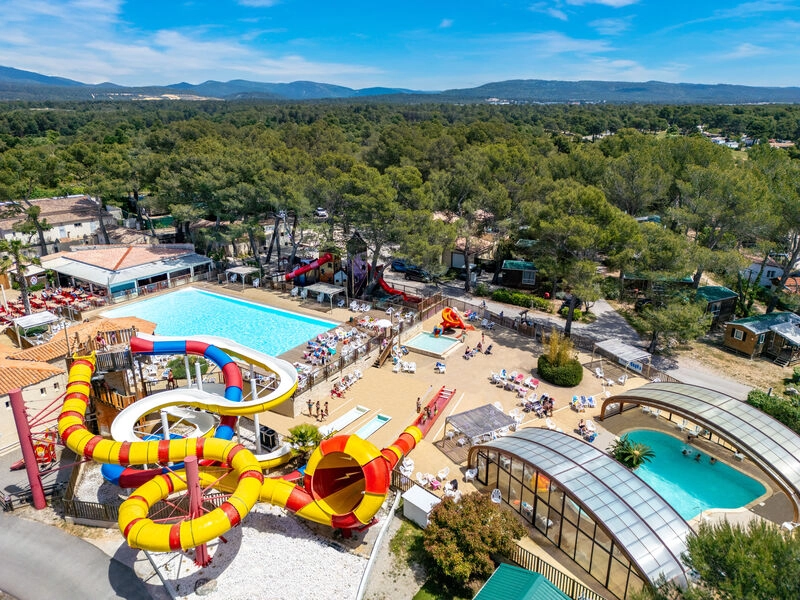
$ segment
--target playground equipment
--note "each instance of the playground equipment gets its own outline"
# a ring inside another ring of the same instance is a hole
[[[301,266],[285,275],[286,280],[290,280],[307,272],[318,268],[322,265],[333,260],[333,256],[329,253],[325,253],[315,260],[306,265]]]
[[[472,325],[466,324],[464,322],[457,310],[451,307],[445,307],[442,311],[442,320],[441,324],[444,329],[450,328],[453,329],[458,328],[466,330],[472,330],[476,329]]]
[[[354,435],[336,436],[323,441],[310,457],[300,484],[283,478],[265,478],[259,458],[239,443],[232,442],[237,416],[263,412],[290,398],[297,386],[297,374],[292,365],[223,338],[199,336],[184,339],[140,335],[131,339],[131,351],[142,354],[194,354],[204,356],[221,367],[225,388],[223,397],[200,389],[169,390],[144,398],[119,415],[112,426],[112,434],[121,439],[112,441],[88,432],[84,420],[95,364],[94,355],[77,357],[71,366],[65,399],[57,426],[63,442],[76,453],[100,462],[124,467],[118,481],[139,486],[119,508],[119,527],[131,547],[160,552],[199,547],[225,533],[246,515],[258,500],[268,502],[292,511],[305,519],[347,531],[369,527],[388,493],[391,469],[418,443],[424,433],[417,426],[409,426],[392,445],[382,450]],[[158,409],[178,405],[186,405],[222,415],[214,436],[146,441],[140,441],[132,431],[138,418]],[[219,507],[203,515],[194,513],[174,524],[157,523],[148,517],[149,509],[157,502],[190,487],[182,461],[195,456],[199,463],[199,483],[231,494]],[[253,397],[243,402],[241,371],[229,354],[274,374],[277,386],[264,397]],[[158,469],[139,471],[129,465],[160,464]]]
[[[399,295],[404,301],[417,303],[422,301],[422,298],[412,295],[406,293],[390,286],[388,284],[381,275],[378,275],[377,281],[381,288],[386,292],[391,295],[397,296]]]

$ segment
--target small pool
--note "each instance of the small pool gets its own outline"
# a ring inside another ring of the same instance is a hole
[[[412,350],[420,354],[431,356],[438,358],[443,358],[446,353],[456,346],[461,343],[459,339],[445,336],[434,336],[432,333],[424,332],[418,334],[403,344]]]
[[[169,336],[214,335],[228,338],[269,355],[277,356],[338,325],[334,322],[305,316],[193,288],[186,288],[181,290],[131,303],[103,312],[103,316],[112,317],[134,316],[156,323],[156,334]]]
[[[358,430],[355,435],[363,439],[366,439],[374,433],[389,421],[392,417],[382,414],[378,414],[369,421]]]
[[[630,440],[648,445],[655,453],[655,459],[637,469],[634,473],[656,490],[685,520],[690,520],[705,510],[712,508],[733,509],[745,506],[766,492],[766,488],[760,482],[721,462],[711,463],[709,456],[674,436],[651,430],[635,430],[628,433]],[[683,453],[684,449],[689,450],[688,454]],[[699,453],[701,460],[695,460]]]

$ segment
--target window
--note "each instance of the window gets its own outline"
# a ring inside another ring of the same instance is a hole
[[[765,339],[765,333],[763,333],[759,335],[758,340],[758,344],[763,344]]]
[[[11,403],[10,399],[6,399],[8,400],[5,400],[5,405],[6,409],[10,409],[11,407]]]
[[[523,270],[522,275],[522,284],[527,285],[535,285],[536,271],[532,270]]]
[[[82,227],[83,224],[81,223],[75,223],[74,226],[75,228],[79,228]]]
[[[744,333],[742,330],[734,329],[732,332],[732,337],[737,340],[741,340],[740,341],[744,340]]]
[[[47,388],[46,387],[42,387],[41,389],[40,387],[40,392],[41,396],[46,396],[47,392]]]
[[[59,390],[60,386],[59,382],[54,382],[53,387],[54,390]]]
[[[766,273],[766,277],[770,279],[776,277],[776,272],[773,268],[772,270],[767,270]]]

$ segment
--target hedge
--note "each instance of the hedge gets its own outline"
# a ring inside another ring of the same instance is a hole
[[[523,307],[528,309],[532,308],[546,312],[552,312],[552,304],[547,300],[522,292],[505,289],[498,289],[491,294],[491,298],[496,301]]]
[[[766,413],[796,432],[800,432],[800,407],[795,399],[789,399],[778,396],[769,395],[762,390],[754,389],[748,394],[747,403],[756,408]]]
[[[579,361],[574,359],[570,360],[562,366],[552,365],[546,355],[541,355],[538,360],[538,365],[537,365],[539,377],[545,381],[561,387],[572,387],[576,386],[582,381],[583,373],[583,367]]]

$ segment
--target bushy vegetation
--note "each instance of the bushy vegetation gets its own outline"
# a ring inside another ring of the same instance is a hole
[[[545,341],[547,346],[547,351],[538,358],[537,368],[539,377],[548,382],[563,387],[575,387],[581,382],[583,375],[583,367],[577,359],[571,340],[555,330],[547,336]]]
[[[501,288],[491,293],[492,300],[526,308],[531,308],[547,312],[552,312],[552,305],[548,300],[528,293]]]
[[[773,395],[769,395],[764,391],[757,389],[753,389],[748,394],[747,403],[771,416],[794,431],[800,434],[800,400],[793,398],[789,398]]]
[[[306,460],[311,453],[323,440],[323,436],[316,425],[307,423],[302,423],[289,429],[289,435],[284,440],[290,444],[295,452],[302,460]]]
[[[655,589],[648,588],[631,596],[631,600],[695,600],[738,599],[757,600],[795,600],[800,597],[800,536],[782,530],[774,524],[760,520],[752,520],[746,526],[734,525],[726,521],[711,525],[701,522],[695,535],[690,535],[687,540],[688,551],[683,558],[685,564],[699,576],[699,581],[685,589],[680,588],[673,584],[664,584]]]
[[[573,319],[578,321],[582,319],[584,313],[580,309],[576,308],[573,311]],[[567,317],[569,311],[569,307],[563,307],[558,313],[563,317]]]
[[[431,560],[432,567],[440,578],[463,587],[475,580],[487,579],[496,568],[492,555],[509,555],[513,550],[516,541],[526,533],[524,528],[512,514],[491,501],[487,495],[474,493],[466,496],[458,503],[447,497],[431,511],[428,527],[424,531],[424,548]]]

